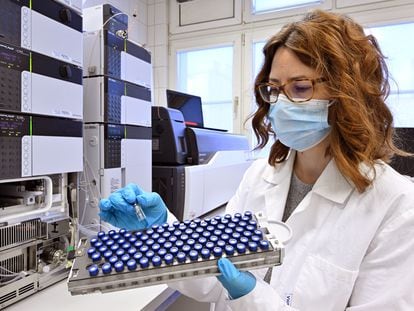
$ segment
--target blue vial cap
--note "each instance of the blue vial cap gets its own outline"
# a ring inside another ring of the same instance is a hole
[[[200,224],[202,220],[200,218],[196,218],[191,221],[197,225]]]
[[[176,237],[180,237],[182,233],[183,232],[179,230],[175,230],[173,233]]]
[[[189,236],[186,234],[182,234],[180,238],[181,240],[185,242],[187,239],[188,241]]]
[[[240,237],[239,241],[241,241],[239,242],[245,245],[247,245],[249,243],[249,239],[247,237],[243,236],[244,237]]]
[[[167,232],[171,233],[175,231],[176,229],[177,228],[173,226],[169,226],[167,229]]]
[[[215,227],[211,225],[207,226],[206,230],[207,228],[207,231],[212,232],[215,230]]]
[[[234,222],[229,222],[227,225],[228,228],[233,229],[237,226],[236,225]]]
[[[108,250],[104,252],[103,257],[106,259],[104,260],[108,260],[111,256],[112,257],[113,254],[112,251]]]
[[[118,232],[120,235],[124,235],[127,231],[125,228],[121,228]]]
[[[257,222],[255,220],[251,219],[250,221],[249,219],[249,224],[252,225],[257,228]]]
[[[101,238],[106,235],[104,231],[99,231],[101,232],[98,232],[97,236],[99,237],[97,238]]]
[[[124,235],[124,239],[127,240],[129,240],[131,238],[132,234],[130,232],[126,232]]]
[[[116,234],[113,235],[112,238],[115,242],[116,241],[122,237],[120,235],[116,233]]]
[[[109,248],[116,243],[114,241],[110,239],[111,240],[107,240],[106,243],[107,247],[109,247]]]
[[[231,244],[234,248],[238,242],[236,239],[232,238],[230,238],[228,242],[230,246]]]
[[[213,218],[217,221],[220,222],[222,217],[219,215],[217,215]]]
[[[152,239],[156,240],[159,239],[160,235],[160,234],[155,232],[152,236]]]
[[[135,242],[134,245],[138,250],[142,245],[143,247],[143,242],[139,240]]]
[[[229,223],[229,220],[225,218],[222,218],[221,223],[221,224],[226,225]]]
[[[158,266],[160,266],[162,262],[162,259],[158,256],[157,255],[153,257],[152,260],[152,264],[157,267]]]
[[[96,249],[94,247],[90,247],[87,251],[88,257],[91,257],[93,253],[94,254],[96,251]]]
[[[143,232],[141,231],[137,231],[134,233],[135,237],[137,237],[139,239],[143,234]]]
[[[100,253],[95,252],[95,254],[94,252],[91,256],[91,258],[93,262],[97,262],[101,260],[101,256]]]
[[[128,269],[128,270],[132,271],[136,269],[137,267],[136,261],[133,259],[129,259],[131,260],[128,260],[126,264]]]
[[[191,220],[187,219],[182,222],[187,226],[191,223]]]
[[[214,226],[215,228],[217,226],[219,222],[217,220],[213,219],[210,221],[210,225]]]
[[[169,250],[172,255],[175,256],[178,254],[179,250],[178,248],[174,246],[175,247],[171,247],[170,250]]]
[[[121,261],[117,261],[114,265],[115,271],[118,272],[122,272],[124,269],[124,263]]]
[[[171,233],[167,231],[165,232],[161,235],[165,238],[169,238],[171,235]]]
[[[170,226],[169,223],[166,222],[162,224],[161,227],[165,229],[169,227]]]
[[[251,238],[252,241],[258,243],[259,243],[259,242],[261,239],[262,238],[256,235],[253,235]]]
[[[172,225],[176,228],[180,225],[180,222],[178,221],[174,221]]]
[[[114,230],[109,230],[108,235],[111,237],[116,234],[116,231]]]
[[[156,252],[162,247],[157,243],[156,243],[152,245],[151,249],[155,252]]]
[[[100,241],[96,241],[98,242],[95,242],[93,246],[97,249],[99,249],[102,245],[103,247],[103,243]]]
[[[110,263],[107,262],[103,264],[101,268],[103,273],[104,274],[108,274],[112,272],[112,267]]]
[[[190,252],[191,248],[189,245],[183,245],[182,249],[182,253],[183,252],[187,254]]]
[[[245,216],[244,215],[241,219],[245,224],[246,226],[248,222],[249,222],[250,218]]]
[[[235,231],[241,234],[244,232],[244,228],[240,226],[237,226],[235,229]]]
[[[226,255],[230,256],[234,254],[234,247],[230,245],[226,245],[225,247],[225,251]]]
[[[254,235],[260,236],[258,237],[263,237],[263,235],[262,231],[257,229],[258,230],[254,230],[253,234],[254,232]]]
[[[108,261],[113,267],[114,265],[118,260],[118,257],[114,255],[110,257]]]
[[[216,244],[218,247],[224,248],[226,244],[226,242],[222,240],[218,240]]]
[[[151,229],[155,231],[159,228],[160,228],[160,225],[156,224],[153,224],[151,227]]]
[[[244,216],[249,218],[250,220],[252,217],[253,213],[250,211],[245,211],[244,214]]]
[[[146,232],[147,235],[151,236],[154,232],[154,230],[152,229],[147,229]]]
[[[217,242],[219,238],[217,236],[213,235],[211,235],[209,239],[211,241],[214,243],[216,243]]]
[[[160,234],[164,233],[166,229],[162,228],[164,227],[159,227],[159,229],[158,227],[156,231],[159,235]]]
[[[223,230],[227,227],[222,223],[221,223],[219,224],[218,224],[216,228],[219,230]]]
[[[264,250],[268,250],[269,249],[269,245],[268,241],[264,240],[261,240],[259,243],[259,245],[260,249]]]
[[[239,239],[241,237],[240,233],[236,232],[233,232],[232,237],[235,239]]]
[[[233,216],[229,214],[225,214],[224,217],[225,219],[230,220],[232,217]]]
[[[189,252],[189,256],[190,260],[194,261],[198,259],[198,252],[196,250],[192,250]]]
[[[206,220],[206,219],[202,221],[201,221],[199,225],[201,228],[206,228],[209,224]]]
[[[217,229],[213,231],[213,234],[217,236],[220,236],[222,234],[222,230]]]
[[[249,238],[253,235],[251,231],[246,231],[242,234],[246,237]]]
[[[148,258],[144,257],[142,257],[139,261],[140,267],[143,268],[147,268],[149,266],[149,262]]]
[[[188,244],[186,245],[192,246],[190,247],[194,246],[195,242],[196,243],[194,239],[188,239],[186,243]]]
[[[233,221],[231,222],[235,224],[238,225],[238,223],[240,220],[240,218],[233,217],[231,221]]]
[[[239,242],[236,246],[236,249],[239,254],[244,253],[245,253],[246,249],[246,246],[244,244],[240,243]]]
[[[125,254],[121,256],[121,261],[125,263],[132,258],[130,256],[129,254]]]
[[[213,255],[216,257],[221,257],[222,255],[222,248],[220,247],[214,247],[213,250]]]
[[[142,234],[141,238],[140,236],[141,241],[145,242],[146,241],[150,238],[149,237],[147,234]]]
[[[125,250],[128,250],[131,246],[132,245],[128,242],[124,242],[126,243],[123,243],[121,247]]]
[[[166,241],[163,246],[164,246],[164,248],[168,250],[169,249],[174,245],[169,241]]]
[[[94,276],[98,275],[99,269],[97,265],[95,264],[92,265],[88,267],[88,271],[90,276]]]
[[[193,230],[197,228],[198,224],[197,226],[197,223],[193,222],[191,222],[189,226],[189,228],[193,229]]]
[[[176,247],[181,248],[184,244],[185,243],[181,240],[177,240],[175,243]]]
[[[200,236],[200,234],[196,232],[194,232],[191,234],[191,238],[195,240],[197,240]]]
[[[196,233],[197,233],[201,234],[204,230],[202,227],[198,227],[195,229]]]
[[[157,243],[161,245],[161,246],[165,244],[163,243],[166,243],[167,240],[163,237],[159,237],[161,238],[158,238]]]
[[[178,227],[178,229],[182,231],[186,230],[187,226],[183,223],[181,223]]]
[[[156,242],[152,239],[148,239],[146,242],[146,245],[150,247]]]
[[[132,236],[128,239],[129,243],[131,243],[132,245],[138,240],[137,237],[133,236]]]
[[[203,247],[200,243],[196,243],[195,245],[194,243],[193,249],[197,251],[200,251]]]
[[[204,222],[208,223],[208,224],[211,222],[211,218],[207,217],[205,219],[204,217]]]
[[[225,228],[224,233],[225,231],[225,234],[231,235],[233,233],[233,229],[229,228]]]
[[[206,238],[202,236],[202,238],[201,236],[198,240],[198,244],[199,243],[203,245],[207,242],[207,238]]]
[[[132,247],[128,250],[128,254],[131,256],[133,256],[137,251],[138,250],[134,247]]]
[[[207,242],[205,246],[207,246],[205,247],[211,250],[215,247],[215,243],[214,243],[210,241],[208,242]]]
[[[221,239],[226,242],[230,239],[230,238],[229,234],[225,233],[221,235]]]
[[[157,253],[159,257],[160,256],[162,258],[167,254],[167,250],[164,248],[160,248],[162,249],[159,249]]]
[[[208,231],[204,231],[202,234],[203,237],[208,238],[210,237],[211,233]]]
[[[101,237],[101,241],[105,243],[105,245],[107,241],[111,239],[110,238],[108,235],[105,235]]]
[[[119,249],[116,251],[116,255],[119,257],[121,257],[125,254],[125,250],[123,249]]]
[[[139,252],[146,253],[149,249],[150,248],[146,245],[142,245],[144,246],[141,246],[139,250],[141,251]]]
[[[117,243],[120,245],[124,244],[126,241],[125,239],[121,238],[119,239],[118,239]]]
[[[203,248],[201,251],[201,257],[204,259],[208,259],[210,257],[210,253],[211,253],[209,249]]]
[[[139,261],[143,256],[141,252],[138,252],[133,255],[133,259],[136,259],[134,260]]]
[[[180,263],[181,263],[185,262],[186,258],[186,254],[182,252],[179,252],[176,257],[177,257],[177,261]]]
[[[241,218],[242,217],[241,213],[235,213],[234,216],[236,218]]]
[[[256,227],[252,225],[248,224],[250,225],[248,225],[244,228],[246,228],[246,230],[253,232],[256,230]]]
[[[153,256],[154,258],[155,252],[151,250],[150,250],[146,252],[145,255],[148,259],[151,259]]]
[[[249,251],[254,252],[256,252],[258,247],[258,244],[255,242],[250,242],[249,241],[248,246]]]
[[[174,257],[173,255],[168,253],[168,255],[167,253],[164,257],[164,260],[166,264],[172,264],[173,262]]]

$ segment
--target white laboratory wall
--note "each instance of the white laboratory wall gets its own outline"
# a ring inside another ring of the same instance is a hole
[[[215,39],[220,40],[226,35],[230,37],[240,36],[242,42],[241,51],[240,64],[242,79],[240,90],[234,90],[235,93],[242,94],[239,102],[241,117],[239,119],[241,123],[245,120],[251,111],[252,99],[252,79],[253,73],[252,54],[252,43],[263,40],[278,31],[283,24],[297,19],[309,9],[319,8],[349,15],[364,26],[369,27],[414,21],[414,2],[410,0],[367,0],[363,1],[351,0],[326,0],[306,8],[285,10],[257,15],[250,14],[250,10],[253,0],[225,0],[221,1],[195,0],[180,4],[175,0],[148,0],[148,48],[152,50],[154,71],[154,105],[166,106],[165,88],[176,88],[176,52],[182,50],[196,49],[206,45],[203,41],[210,43]],[[239,128],[241,133],[249,135],[249,131],[244,124],[234,127]]]

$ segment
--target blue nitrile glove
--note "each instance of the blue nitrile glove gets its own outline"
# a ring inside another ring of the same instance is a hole
[[[256,284],[256,279],[254,275],[249,272],[245,271],[239,271],[234,265],[231,261],[226,258],[222,258],[218,260],[218,266],[219,270],[222,274],[217,277],[218,279],[227,290],[231,299],[236,299],[241,297],[247,294],[253,290]]]
[[[100,210],[99,215],[103,221],[105,221],[119,228],[124,228],[128,230],[141,230],[150,227],[155,224],[161,224],[167,221],[167,209],[165,204],[157,192],[145,192],[136,185],[134,184],[128,184],[126,187],[119,189],[113,193],[106,199],[102,199],[99,204]],[[138,203],[141,207],[146,217],[144,221],[140,221],[136,215],[134,203]]]

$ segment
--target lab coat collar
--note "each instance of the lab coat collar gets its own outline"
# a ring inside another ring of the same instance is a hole
[[[332,159],[328,164],[318,179],[313,187],[312,191],[317,194],[327,199],[340,204],[339,206],[344,207],[347,200],[350,195],[355,189],[355,188],[340,172],[336,165],[335,160]]]
[[[343,207],[346,201],[355,188],[340,172],[336,165],[335,161],[332,159],[328,164],[318,179],[313,187],[313,192],[327,199],[340,204]],[[264,180],[275,185],[285,184],[284,190],[288,191],[296,152],[292,151],[288,156],[287,163],[279,165],[275,167],[268,166],[263,175]]]

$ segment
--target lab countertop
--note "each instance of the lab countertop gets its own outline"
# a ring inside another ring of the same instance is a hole
[[[68,290],[66,279],[38,292],[6,308],[5,311],[21,311],[25,310],[60,311],[88,310],[97,311],[112,311],[116,310],[129,311],[134,311],[141,310],[169,288],[164,284],[141,288],[130,289],[121,291],[106,293],[95,293],[84,295],[80,295],[72,296]]]

